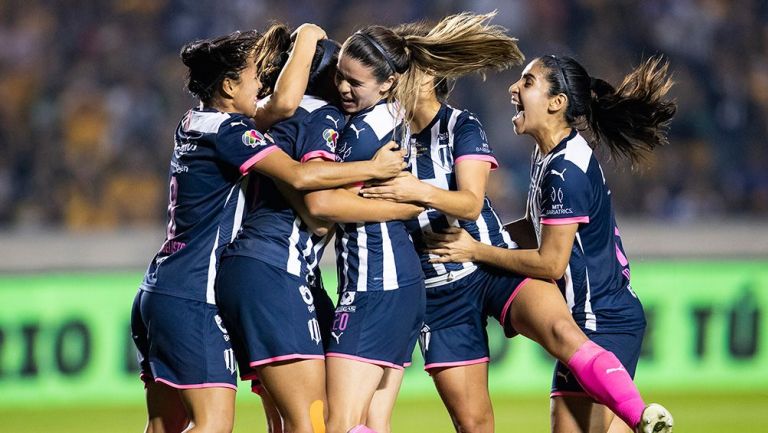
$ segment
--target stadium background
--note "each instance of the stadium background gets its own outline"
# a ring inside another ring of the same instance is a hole
[[[272,19],[293,25],[315,21],[338,41],[366,23],[393,24],[425,18],[434,20],[458,11],[500,11],[495,22],[509,28],[529,58],[546,53],[575,55],[595,75],[615,83],[645,55],[666,53],[674,71],[679,112],[672,126],[670,145],[657,151],[649,167],[635,173],[622,164],[605,163],[633,271],[633,285],[645,304],[651,322],[637,381],[648,397],[665,401],[676,415],[679,432],[760,432],[768,425],[768,324],[768,145],[768,2],[759,0],[506,0],[373,1],[135,0],[86,1],[0,0],[0,269],[0,432],[139,431],[144,423],[142,399],[127,328],[129,305],[146,264],[162,240],[172,127],[194,100],[183,91],[184,69],[177,55],[183,42],[246,28],[264,29]],[[480,116],[503,167],[492,175],[489,194],[505,220],[522,215],[532,141],[512,134],[507,86],[520,74],[518,70],[459,80],[450,100]],[[539,349],[518,338],[509,342],[492,334],[494,358],[490,377],[499,431],[547,432],[547,399],[551,362]],[[394,432],[450,431],[450,423],[427,377],[415,366],[409,369],[394,421]],[[240,392],[236,431],[264,431],[256,397]]]

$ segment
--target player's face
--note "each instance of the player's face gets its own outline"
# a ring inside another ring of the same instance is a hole
[[[256,110],[256,105],[258,101],[258,95],[261,88],[261,82],[259,79],[253,55],[249,57],[247,64],[248,66],[240,72],[239,80],[234,84],[234,90],[232,94],[234,107],[235,111],[246,115],[250,117],[254,117]]]
[[[343,50],[340,54],[335,78],[335,82],[341,98],[341,104],[344,111],[348,113],[356,113],[365,109],[373,106],[383,98],[391,87],[391,82],[389,79],[383,82],[379,82],[373,74],[372,68],[364,65],[358,60],[346,55]]]
[[[519,80],[511,85],[509,89],[512,104],[518,110],[512,120],[516,134],[526,134],[533,135],[543,125],[550,113],[548,108],[550,101],[549,91],[550,85],[546,78],[549,71],[540,61],[534,60],[526,66]]]

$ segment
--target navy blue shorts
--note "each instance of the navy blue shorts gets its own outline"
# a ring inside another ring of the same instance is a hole
[[[607,350],[612,352],[620,361],[631,377],[634,377],[641,350],[645,328],[632,331],[597,332],[582,329],[590,340]],[[551,396],[567,395],[586,396],[586,393],[573,376],[570,370],[562,363],[557,361],[552,381]]]
[[[410,364],[413,351],[423,322],[425,303],[425,294],[423,282],[395,289],[397,290],[378,291],[342,292],[336,307],[327,356],[347,358],[381,366],[401,369]]]
[[[331,326],[334,318],[334,305],[332,300],[325,290],[319,269],[317,269],[315,277],[309,280],[310,288],[315,304],[317,317],[320,327],[320,331],[324,348],[325,349],[330,339]],[[262,384],[255,369],[245,366],[241,366],[241,377],[245,380],[251,380],[251,391],[257,394],[261,394],[262,390]]]
[[[145,382],[154,381],[179,389],[213,387],[224,387],[236,389],[236,363],[229,335],[223,325],[216,306],[207,303],[161,294],[139,290],[134,300],[131,316],[132,337],[137,349],[142,378]]]
[[[221,260],[216,283],[216,301],[225,324],[230,331],[233,347],[244,379],[252,379],[253,368],[275,362],[302,359],[324,359],[321,329],[317,316],[312,293],[304,279],[257,259],[241,256],[228,256]]]
[[[472,273],[456,281],[435,287],[427,288],[427,301],[425,323],[419,340],[425,362],[425,369],[475,364],[489,361],[489,352],[486,328],[488,316],[493,317],[504,327],[506,336],[510,337],[516,334],[506,317],[516,292],[529,278],[491,268],[480,267]]]

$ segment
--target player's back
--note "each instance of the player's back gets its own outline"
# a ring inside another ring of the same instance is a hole
[[[218,256],[240,227],[245,204],[242,186],[243,173],[256,161],[276,149],[256,130],[252,120],[241,114],[225,113],[214,110],[193,110],[186,113],[176,129],[169,175],[169,198],[166,240],[152,261],[141,285],[142,289],[189,299],[213,303],[213,286]]]
[[[351,291],[369,291],[392,290],[419,282],[423,277],[418,258],[403,221],[391,221],[384,223],[354,223],[340,224],[341,230],[336,234],[337,266],[339,277],[339,284],[342,290]],[[370,160],[380,147],[392,140],[401,142],[405,126],[397,108],[382,101],[380,103],[352,116],[345,127],[336,150],[337,158],[343,162]]]
[[[318,262],[325,240],[321,237],[313,235],[306,225],[283,196],[271,178],[257,173],[248,175],[248,183],[246,191],[247,210],[241,230],[224,254],[252,257],[266,262],[297,276],[305,276],[312,264]],[[339,109],[325,101],[311,96],[304,96],[295,114],[290,118],[277,123],[269,130],[267,137],[295,160],[302,162],[312,159],[335,160],[335,150],[340,128],[344,126],[344,117]]]
[[[443,189],[456,191],[458,187],[455,170],[456,163],[469,159],[489,162],[493,170],[498,166],[481,124],[471,112],[454,108],[446,104],[442,104],[435,118],[421,132],[411,135],[410,140],[411,147],[409,165],[411,172],[422,181]],[[477,267],[472,263],[428,263],[431,257],[426,251],[423,234],[429,232],[440,232],[449,227],[462,227],[477,240],[487,244],[505,248],[512,248],[516,246],[505,230],[487,195],[483,200],[483,206],[477,219],[472,221],[458,219],[447,215],[435,209],[427,209],[416,218],[405,222],[418,251],[427,286],[439,285],[471,273]]]

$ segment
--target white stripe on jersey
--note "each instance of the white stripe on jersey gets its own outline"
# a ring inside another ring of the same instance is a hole
[[[565,296],[568,308],[572,314],[575,304],[575,296],[572,279],[571,272],[570,263],[566,268],[564,279],[565,281]]]
[[[298,244],[300,240],[300,230],[301,220],[299,216],[296,216],[293,222],[291,234],[288,239],[289,244],[288,249],[288,257],[286,265],[286,270],[291,274],[297,276],[301,276],[301,262],[299,256],[299,249]]]
[[[397,272],[394,255],[388,231],[387,223],[380,223],[381,230],[382,244],[383,249],[382,253],[383,263],[382,268],[384,281],[383,282],[383,290],[393,290],[399,288],[397,278]]]
[[[299,106],[304,109],[310,113],[328,104],[328,102],[319,98],[312,96],[308,95],[304,95],[301,101]]]
[[[580,168],[582,172],[586,173],[592,156],[593,151],[584,138],[579,134],[578,134],[566,144],[564,160],[570,161]]]
[[[349,288],[349,263],[348,236],[340,236],[341,241],[342,250],[340,255],[342,260],[343,266],[344,287],[340,289],[346,292]]]
[[[357,241],[358,253],[357,253],[359,261],[358,266],[358,278],[356,291],[367,291],[368,267],[368,252],[367,241],[366,224],[362,223],[357,223]]]
[[[208,276],[206,284],[206,302],[210,304],[215,304],[215,295],[214,288],[217,271],[217,261],[216,252],[218,248],[221,224],[218,224],[213,246],[210,253],[209,258]],[[233,223],[233,234],[238,231],[242,223],[244,203],[245,202],[242,182],[237,182],[231,189],[224,203],[224,207],[228,204],[236,189],[238,191],[237,196],[236,211]]]
[[[220,225],[217,229],[214,242],[209,258],[208,277],[207,281],[206,294],[206,302],[209,304],[215,304],[215,297],[214,286],[216,277],[217,269],[217,264],[216,251],[218,247],[218,243],[220,232]]]
[[[585,328],[595,331],[596,329],[596,317],[593,312],[591,304],[591,290],[588,271],[588,267],[585,267],[586,295],[584,309],[586,316]],[[583,257],[585,257],[584,248],[579,234],[577,231],[576,236],[576,240]]]
[[[481,242],[488,245],[492,245],[487,224],[481,214],[475,222],[477,224]]]
[[[248,184],[249,176],[244,176],[243,180],[240,184],[237,201],[233,224],[232,232],[230,238],[231,243],[236,237],[242,225],[245,208],[246,199],[245,198],[245,193]]]
[[[401,123],[402,115],[398,117],[394,114],[399,110],[399,105],[390,106],[388,103],[376,105],[370,112],[363,115],[363,120],[372,130],[376,135],[376,137],[380,140],[384,138],[386,134],[391,132]]]
[[[203,112],[194,110],[190,110],[188,117],[188,121],[186,122],[185,132],[194,131],[202,133],[217,133],[221,124],[231,117],[229,114],[220,112]]]

